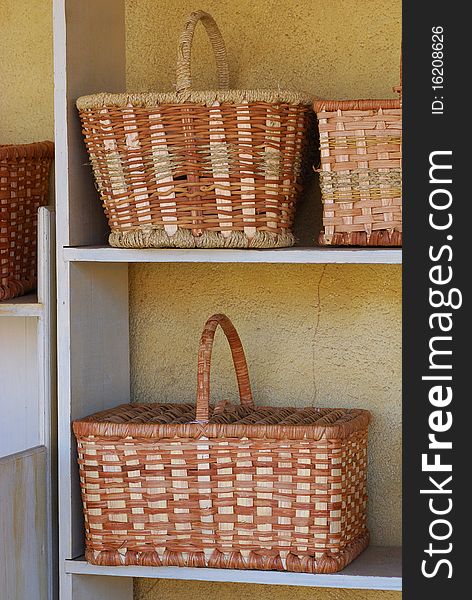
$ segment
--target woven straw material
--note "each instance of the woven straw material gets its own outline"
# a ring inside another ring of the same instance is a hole
[[[0,145],[0,300],[7,300],[27,293],[35,289],[37,280],[37,216],[38,208],[47,203],[48,179],[54,152],[54,147],[52,141],[21,145]]]
[[[335,572],[347,566],[368,544],[369,536],[366,524],[367,431],[370,418],[368,410],[254,407],[244,352],[235,329],[225,315],[214,315],[207,322],[200,342],[196,404],[141,404],[123,405],[75,422],[72,427],[77,438],[80,476],[86,528],[86,560],[101,565],[164,565],[274,570],[317,573]],[[229,340],[238,382],[241,405],[235,406],[224,400],[213,407],[209,405],[210,362],[214,333],[220,324]]]
[[[400,100],[357,100],[353,101],[317,101],[314,106],[318,119],[321,158],[320,179],[324,209],[323,214],[324,231],[320,235],[319,244],[347,245],[402,246],[402,113]]]
[[[309,114],[309,99],[293,92],[276,90],[229,90],[228,66],[224,42],[214,20],[206,13],[199,11],[190,15],[180,39],[178,50],[176,91],[167,93],[115,94],[104,93],[78,98],[77,103],[88,153],[111,231],[109,241],[112,246],[143,248],[147,247],[262,248],[291,246],[295,242],[291,230],[297,197],[301,189],[301,165]],[[211,40],[216,59],[219,89],[211,91],[191,90],[190,56],[194,30],[199,20],[203,23]]]

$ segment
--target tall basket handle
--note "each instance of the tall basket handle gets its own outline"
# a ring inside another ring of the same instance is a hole
[[[223,314],[215,314],[207,320],[201,337],[198,355],[197,393],[196,408],[196,422],[209,422],[210,375],[211,357],[214,337],[218,324],[222,327],[230,346],[239,389],[240,403],[247,408],[254,408],[254,404],[251,390],[247,365],[242,343],[236,330],[229,318]]]
[[[177,58],[177,74],[176,91],[179,92],[191,89],[192,84],[191,67],[191,50],[195,28],[198,21],[201,21],[205,28],[211,42],[216,61],[219,89],[229,89],[229,69],[225,44],[219,28],[211,15],[203,11],[197,11],[190,14],[185,25],[180,37]]]

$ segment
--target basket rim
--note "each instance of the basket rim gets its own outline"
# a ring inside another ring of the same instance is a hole
[[[156,439],[195,438],[247,438],[291,440],[299,440],[306,439],[319,440],[323,439],[330,440],[347,438],[355,433],[367,430],[372,417],[370,411],[363,409],[334,408],[329,410],[342,411],[344,415],[349,413],[353,415],[352,419],[328,425],[292,425],[204,423],[195,422],[187,423],[168,424],[146,423],[117,423],[105,420],[96,421],[106,415],[110,415],[123,408],[127,408],[131,404],[122,404],[114,408],[102,411],[81,419],[75,420],[72,425],[74,433],[78,439],[93,436],[108,438],[149,438]],[[183,406],[176,403],[134,403],[130,406],[142,405],[149,408],[153,406]],[[260,409],[276,409],[280,407],[257,406],[255,410]]]
[[[44,141],[22,144],[0,144],[0,159],[23,158],[54,158],[54,142],[47,140]]]
[[[259,102],[270,103],[284,103],[296,105],[312,105],[313,97],[309,95],[288,90],[256,89],[232,89],[230,90],[186,90],[182,92],[167,92],[159,93],[151,92],[129,93],[111,93],[103,92],[79,97],[75,103],[79,111],[100,109],[109,107],[120,108],[155,108],[162,104],[195,104],[212,105],[216,102],[225,103],[255,103]]]
[[[333,112],[339,110],[357,110],[402,109],[402,103],[400,99],[394,98],[392,99],[365,99],[343,100],[338,100],[318,99],[314,101],[313,108],[315,112]]]

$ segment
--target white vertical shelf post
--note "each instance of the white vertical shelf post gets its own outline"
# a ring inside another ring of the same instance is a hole
[[[56,309],[55,304],[55,215],[53,210],[48,207],[40,207],[38,215],[38,301],[42,308],[38,321],[38,343],[37,350],[39,370],[38,390],[41,401],[41,442],[46,449],[45,473],[46,499],[48,593],[49,600],[55,600],[58,596],[57,530],[57,479],[56,450],[57,446],[56,431],[56,412],[55,367],[56,360],[55,345],[53,339]]]
[[[132,600],[132,578],[126,578],[119,583],[112,577],[81,577],[65,573],[64,561],[83,554],[84,546],[83,520],[76,460],[76,448],[70,423],[75,419],[113,405],[129,401],[128,296],[127,264],[77,265],[63,261],[62,249],[68,246],[104,243],[106,235],[106,225],[89,166],[75,102],[78,96],[99,91],[123,91],[125,87],[125,0],[54,0],[55,137],[56,145],[56,164],[58,331],[58,431],[60,600]]]
[[[0,595],[8,600],[34,595],[40,600],[54,600],[57,596],[57,564],[55,548],[55,472],[54,465],[55,445],[55,396],[53,386],[53,373],[55,357],[52,342],[52,326],[55,310],[53,303],[52,282],[54,242],[54,215],[52,209],[41,207],[38,216],[38,295],[33,294],[0,304],[0,401],[2,408],[2,418],[0,425],[0,561]]]

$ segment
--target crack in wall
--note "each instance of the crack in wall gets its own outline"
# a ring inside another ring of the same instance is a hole
[[[328,265],[324,263],[316,288],[316,304],[314,307],[316,311],[316,320],[313,328],[312,343],[312,364],[313,370],[312,374],[313,388],[313,394],[312,405],[315,405],[317,400],[318,394],[317,376],[316,367],[316,339],[319,329],[322,308],[321,303],[321,284],[325,274]]]

